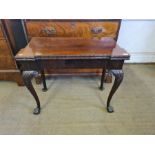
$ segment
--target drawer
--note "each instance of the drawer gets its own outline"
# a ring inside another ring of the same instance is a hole
[[[117,36],[117,32],[119,28],[119,20],[109,21],[79,21],[77,20],[69,21],[61,20],[63,21],[41,20],[26,20],[26,23],[25,23],[28,35],[29,38],[34,37],[79,37],[88,38],[99,37],[97,38],[106,37],[110,37],[114,38]]]
[[[73,59],[67,60],[52,60],[49,59],[45,60],[38,60],[41,68],[58,69],[73,69],[71,68],[75,69],[84,68],[82,69],[92,68],[96,69],[97,68],[103,68],[106,64],[106,60],[98,59],[95,60],[91,59],[85,59],[87,60],[83,59],[82,60],[80,59],[75,59],[71,60]]]
[[[16,69],[16,66],[15,61],[12,57],[8,56],[0,56],[0,70],[14,69]]]
[[[15,61],[13,57],[12,56],[10,49],[7,44],[7,41],[3,39],[4,40],[0,40],[0,69],[15,69],[16,67]]]
[[[0,56],[12,56],[11,53],[11,51],[9,50],[11,50],[7,43],[7,40],[3,39],[1,40],[0,41]]]
[[[4,38],[4,37],[1,25],[0,26],[0,38]]]

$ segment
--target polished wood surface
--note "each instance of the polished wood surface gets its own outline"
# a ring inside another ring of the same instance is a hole
[[[1,24],[0,25],[0,38],[1,40],[4,36],[3,35]]]
[[[5,52],[5,55],[4,54],[2,51],[0,54],[0,56],[7,56],[11,56],[10,51],[10,46],[9,48],[8,43],[6,39],[1,39],[0,42],[0,50]]]
[[[26,23],[26,24],[28,35],[29,38],[34,37],[76,37],[91,38],[95,37],[99,38],[104,37],[110,37],[115,38],[117,34],[117,32],[119,25],[118,21],[97,21],[93,22],[93,20],[88,22],[89,21],[62,21],[42,21],[28,20]]]
[[[15,61],[11,54],[11,52],[7,44],[6,40],[0,40],[0,70],[7,69],[15,69],[16,67]]]
[[[23,80],[21,77],[21,74],[19,70],[0,70],[0,80],[2,80],[7,81],[5,80],[9,81],[13,81],[17,83],[19,87],[20,86],[23,86],[24,85]]]
[[[15,53],[17,44],[14,38],[14,33],[12,28],[12,24],[13,20],[8,19],[4,19],[6,20],[3,20],[4,30],[6,34],[7,39],[9,43],[9,45],[11,48],[12,53],[14,56]]]
[[[19,84],[17,85],[23,85],[22,76],[21,78],[20,72],[17,68],[17,67],[13,53],[13,48],[12,50],[13,44],[11,44],[11,40],[12,36],[9,36],[12,34],[8,33],[11,31],[6,31],[9,29],[6,26],[5,20],[0,20],[0,80],[15,81]]]
[[[69,59],[80,58],[81,56],[89,58],[96,56],[94,57],[98,58],[107,58],[111,57],[115,58],[115,57],[128,58],[128,54],[122,49],[117,46],[115,40],[111,38],[105,38],[98,40],[99,39],[94,39],[74,38],[59,38],[41,37],[36,37],[32,38],[29,44],[16,55],[16,59],[29,58],[39,58],[52,57],[53,59],[57,58],[58,59],[66,58]]]

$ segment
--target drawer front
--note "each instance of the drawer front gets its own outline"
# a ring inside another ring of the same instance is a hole
[[[73,69],[71,68],[76,69],[82,68],[80,69],[95,68],[103,68],[106,64],[106,60],[96,59],[97,60],[85,59],[87,60],[83,59],[84,60],[79,59],[75,60],[77,59],[73,60],[52,60],[46,59],[48,60],[39,60],[38,65],[39,63],[41,68],[58,69]]]
[[[3,34],[1,24],[0,26],[0,38],[4,38],[4,35]]]
[[[0,69],[15,69],[16,67],[15,61],[13,57],[12,56],[10,49],[7,44],[7,41],[5,40],[0,40]]]
[[[4,56],[5,57],[0,56],[0,70],[12,69],[16,69],[16,67],[15,62],[13,58]]]
[[[3,39],[1,40],[0,41],[0,56],[11,56],[11,51],[9,50],[11,50],[8,45],[7,42],[7,40]]]
[[[76,37],[91,38],[98,37],[96,38],[107,37],[111,37],[115,38],[117,36],[117,32],[119,28],[119,21],[86,21],[88,22],[82,21],[59,21],[41,20],[37,21],[33,20],[27,20],[25,26],[26,24],[26,27],[28,35],[29,38],[34,37]]]

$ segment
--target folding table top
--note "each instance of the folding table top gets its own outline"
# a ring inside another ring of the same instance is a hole
[[[79,38],[71,38],[43,37],[33,37],[25,48],[20,50],[16,55],[16,59],[37,58],[47,58],[45,57],[52,58],[72,58],[83,57],[92,58],[90,57],[97,58],[114,58],[129,59],[129,54],[123,49],[118,46],[113,38],[91,39]]]

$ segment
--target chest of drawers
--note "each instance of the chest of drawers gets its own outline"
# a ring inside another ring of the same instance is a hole
[[[119,27],[119,23],[120,24],[118,20],[109,21],[108,19],[107,21],[101,20],[57,20],[26,20],[26,22],[27,34],[29,39],[32,37],[73,37],[92,38],[97,38],[99,39],[103,37],[111,37],[116,39]]]
[[[0,21],[0,80],[5,80],[14,81],[18,83],[18,85],[23,85],[22,79],[21,77],[20,72],[17,67],[14,57],[13,52],[7,31],[7,29],[5,21],[1,20]]]

